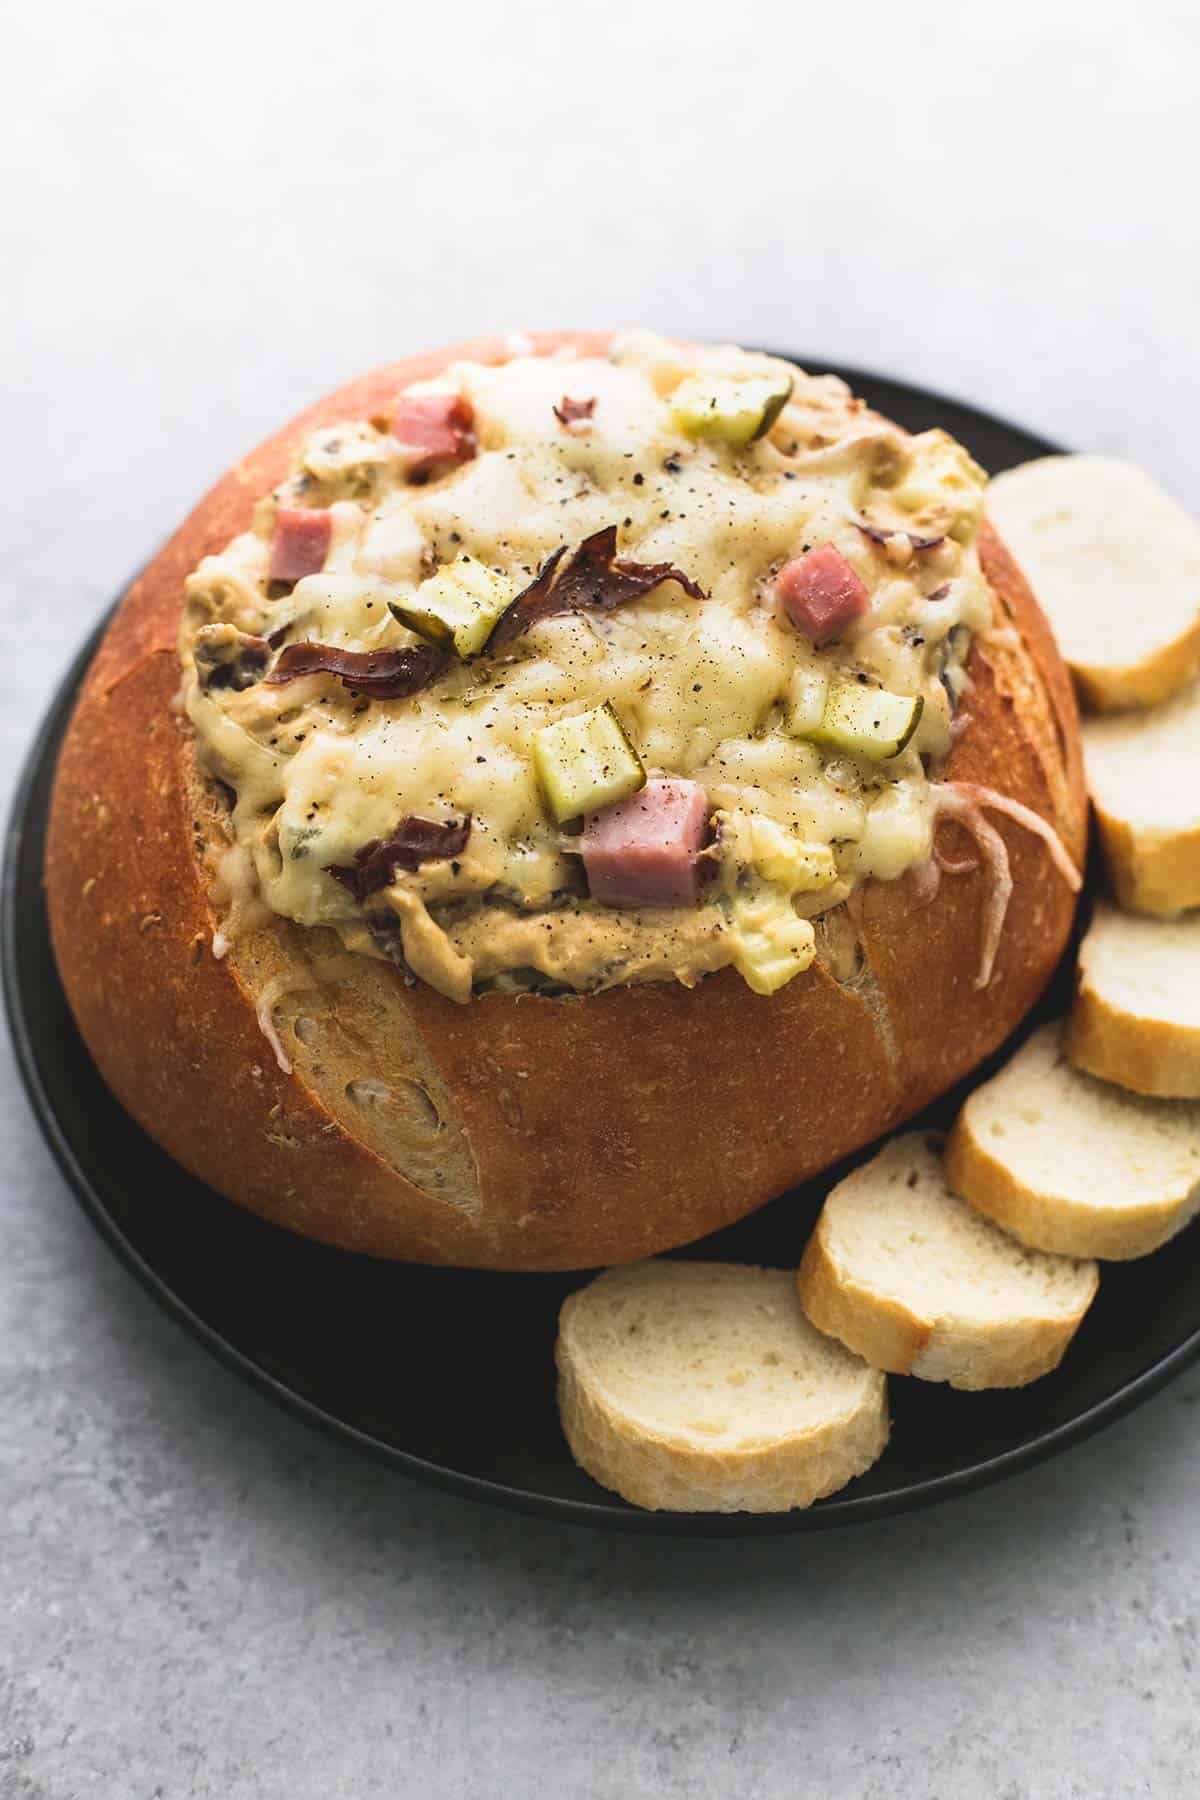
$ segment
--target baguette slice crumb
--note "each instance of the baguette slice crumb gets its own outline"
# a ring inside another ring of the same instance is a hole
[[[1158,704],[1188,682],[1200,669],[1200,526],[1137,465],[1100,455],[1043,457],[1000,475],[990,484],[987,509],[1039,596],[1086,708],[1102,712]]]
[[[875,1367],[971,1391],[1023,1386],[1056,1368],[1099,1288],[1097,1264],[1029,1249],[957,1197],[946,1184],[939,1139],[913,1132],[889,1141],[874,1158],[831,1190],[798,1272],[798,1291],[808,1319]]]
[[[557,1354],[560,1414],[572,1455],[592,1477],[639,1507],[686,1512],[778,1512],[806,1506],[836,1491],[876,1462],[889,1437],[885,1378],[804,1319],[791,1271],[706,1262],[654,1260],[609,1271],[569,1297],[561,1310]]]
[[[1083,738],[1087,777],[1109,874],[1118,900],[1125,909],[1167,917],[1200,904],[1200,732],[1200,683],[1193,684],[1165,705],[1150,712],[1085,722]]]
[[[946,1143],[945,1160],[949,1185],[977,1208],[1031,1247],[1071,1256],[1125,1261],[1151,1252],[1180,1231],[1200,1209],[1200,1105],[1140,1097],[1082,1072],[1066,1060],[1057,1023],[1038,1030],[998,1074],[969,1096]]]
[[[1067,1054],[1077,1068],[1142,1095],[1200,1100],[1200,913],[1173,920],[1138,917],[1100,902],[1080,948],[1077,991],[1064,1038]]]

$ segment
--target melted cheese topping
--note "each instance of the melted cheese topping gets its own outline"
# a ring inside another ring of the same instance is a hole
[[[616,340],[607,358],[520,355],[498,368],[463,363],[413,391],[463,394],[474,410],[478,454],[432,482],[413,484],[406,453],[379,423],[353,422],[316,433],[302,448],[293,477],[258,507],[254,526],[190,576],[181,642],[186,707],[208,767],[235,790],[232,829],[270,909],[303,925],[333,925],[352,949],[402,955],[409,970],[459,1000],[485,985],[590,989],[635,980],[696,979],[729,964],[765,993],[807,965],[813,952],[812,916],[838,903],[867,876],[890,881],[930,856],[934,810],[927,768],[946,754],[971,631],[988,626],[992,604],[975,549],[984,475],[943,432],[912,437],[870,415],[841,382],[735,349],[687,352],[641,333]],[[451,664],[425,691],[403,701],[356,698],[333,676],[206,688],[194,654],[197,631],[220,626],[285,643],[309,640],[356,651],[403,648],[419,641],[390,615],[431,573],[465,555],[523,589],[551,554],[616,524],[620,556],[679,567],[706,593],[697,601],[672,581],[615,610],[547,618],[498,652]],[[618,911],[590,901],[570,832],[555,824],[534,770],[533,737],[544,725],[609,701],[650,773],[687,777],[704,785],[718,832],[719,874],[694,908]],[[869,762],[791,734],[790,701],[813,672],[858,679],[925,702],[916,736],[891,762]],[[785,560],[832,542],[869,588],[870,608],[835,644],[818,651],[777,612],[772,580]],[[684,434],[670,410],[673,390],[696,371],[715,378],[789,374],[793,394],[766,436],[742,449]],[[404,873],[363,907],[331,872],[411,815],[438,821],[466,815],[473,823],[464,854]],[[281,594],[267,580],[272,525],[279,504],[330,508],[333,534],[324,569]],[[565,396],[595,402],[591,417],[564,426],[555,411]]]

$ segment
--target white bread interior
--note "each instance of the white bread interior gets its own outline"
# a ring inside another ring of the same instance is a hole
[[[889,1436],[885,1379],[840,1344],[817,1331],[803,1316],[791,1271],[705,1262],[653,1260],[609,1271],[569,1297],[562,1310],[557,1348],[560,1411],[568,1442],[577,1462],[599,1482],[640,1507],[688,1512],[781,1511],[811,1505],[872,1466]]]
[[[1173,919],[1142,918],[1099,901],[1080,949],[1077,992],[1065,1035],[1066,1052],[1077,1067],[1146,1096],[1200,1099],[1200,912]]]
[[[1097,1264],[1029,1249],[955,1195],[946,1182],[939,1141],[922,1132],[891,1139],[871,1161],[840,1182],[829,1195],[799,1269],[799,1293],[809,1319],[876,1367],[970,1390],[1024,1385],[1056,1368],[1098,1290]]]
[[[946,1143],[946,1162],[949,1184],[972,1204],[1030,1246],[1070,1256],[1128,1261],[1158,1248],[1188,1224],[1200,1207],[1200,1104],[1145,1098],[1080,1071],[1065,1057],[1058,1023],[1037,1030],[1002,1070],[969,1096]]]
[[[1200,526],[1137,465],[1105,456],[1081,455],[1040,458],[996,477],[989,487],[988,509],[1046,610],[1085,706],[1096,712],[1157,704],[1183,685],[1200,669]]]
[[[1111,884],[1121,905],[1129,910],[1170,916],[1200,903],[1200,682],[1196,681],[1165,704],[1148,712],[1084,721],[1083,737],[1086,772]]]

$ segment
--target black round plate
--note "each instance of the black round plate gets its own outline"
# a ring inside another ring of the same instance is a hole
[[[57,750],[94,637],[72,666],[38,737],[17,795],[3,870],[3,972],[10,1022],[25,1083],[47,1139],[87,1214],[148,1290],[210,1349],[280,1402],[339,1437],[411,1474],[488,1501],[592,1525],[671,1534],[730,1535],[806,1530],[863,1520],[932,1502],[1004,1476],[1079,1439],[1153,1392],[1200,1350],[1200,1232],[1187,1232],[1165,1256],[1106,1269],[1100,1295],[1060,1370],[1028,1390],[964,1396],[920,1381],[892,1381],[893,1441],[876,1467],[842,1493],[808,1510],[781,1515],[651,1514],[633,1509],[597,1486],[574,1465],[557,1424],[552,1356],[558,1306],[582,1276],[490,1274],[379,1263],[307,1242],[245,1214],[186,1174],[140,1131],[104,1087],[71,1018],[53,961],[41,878],[47,808]],[[913,430],[945,425],[993,472],[1055,448],[1002,420],[932,393],[858,371],[841,371],[871,404]],[[825,1192],[842,1171],[836,1171],[683,1254],[793,1266]],[[924,1121],[944,1125],[956,1104],[950,1095]]]

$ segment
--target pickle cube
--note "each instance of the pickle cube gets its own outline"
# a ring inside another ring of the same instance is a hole
[[[599,708],[564,719],[535,733],[533,761],[555,819],[560,823],[616,803],[641,789],[646,783],[645,770],[612,706],[607,702]]]
[[[820,725],[808,734],[813,740],[874,761],[883,761],[899,755],[912,738],[923,712],[924,699],[895,694],[886,690],[855,682],[836,682],[831,685]]]
[[[790,397],[793,385],[790,375],[772,374],[741,378],[694,376],[682,382],[672,398],[672,419],[677,428],[689,437],[714,439],[739,449],[764,435],[770,429]]]
[[[403,602],[388,602],[394,618],[431,644],[452,649],[462,659],[468,658],[481,652],[497,622],[518,595],[518,583],[497,574],[469,556],[463,555],[421,584],[411,598]]]

